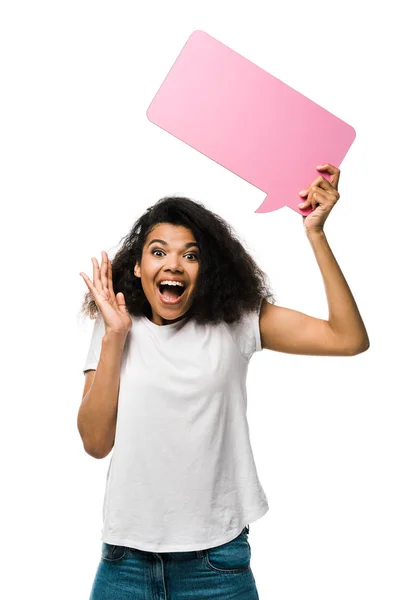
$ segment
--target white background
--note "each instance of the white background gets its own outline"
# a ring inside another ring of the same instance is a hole
[[[76,424],[84,383],[83,369],[93,324],[78,315],[86,288],[80,270],[92,277],[90,258],[106,250],[113,257],[120,241],[143,211],[165,194],[184,194],[201,202],[231,222],[271,281],[278,304],[324,319],[329,315],[322,279],[299,214],[287,208],[269,214],[254,214],[265,194],[146,120],[146,110],[190,34],[200,28],[353,126],[358,136],[341,166],[340,199],[325,225],[326,236],[354,295],[370,337],[370,350],[356,357],[306,357],[263,351],[252,358],[248,377],[250,431],[258,472],[271,507],[266,516],[249,526],[253,570],[261,599],[396,600],[400,597],[399,566],[399,406],[398,228],[399,206],[398,34],[393,1],[271,2],[86,1],[17,1],[0,3],[0,149],[2,324],[2,476],[1,517],[2,589],[9,585],[6,600],[37,596],[44,600],[87,600],[100,556],[101,515],[106,474],[110,458],[96,460],[84,453]]]

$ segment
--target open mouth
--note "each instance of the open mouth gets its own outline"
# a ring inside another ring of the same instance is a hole
[[[186,289],[186,285],[182,283],[183,284],[177,283],[171,284],[158,284],[158,288],[160,293],[161,300],[166,303],[170,304],[174,304],[180,301],[181,297]]]

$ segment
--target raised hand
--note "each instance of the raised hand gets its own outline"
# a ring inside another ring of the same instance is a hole
[[[309,188],[301,191],[299,195],[307,199],[298,205],[303,210],[308,209],[311,205],[312,211],[306,216],[303,215],[303,224],[307,232],[315,231],[322,231],[325,222],[332,209],[339,199],[338,185],[340,176],[340,169],[328,163],[316,167],[318,171],[329,173],[330,177],[330,181],[321,175],[311,184]]]
[[[97,259],[92,257],[93,271],[93,283],[90,279],[84,272],[79,273],[83,278],[95,301],[97,306],[101,313],[105,324],[106,332],[110,332],[118,334],[122,336],[126,336],[132,325],[132,320],[127,310],[124,296],[122,292],[118,292],[115,297],[112,281],[112,269],[111,262],[106,252],[102,250],[102,261],[100,269]]]

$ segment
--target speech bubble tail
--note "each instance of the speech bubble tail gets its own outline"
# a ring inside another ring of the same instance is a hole
[[[275,211],[283,206],[282,203],[277,199],[275,202],[273,196],[271,199],[271,193],[269,193],[265,198],[260,206],[255,212],[258,213],[263,213]]]

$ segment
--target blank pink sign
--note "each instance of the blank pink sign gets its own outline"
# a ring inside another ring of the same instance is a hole
[[[256,212],[269,212],[286,205],[301,214],[308,214],[311,209],[301,210],[297,205],[302,199],[297,192],[308,187],[321,173],[315,169],[317,165],[328,163],[339,166],[355,138],[355,129],[203,31],[194,31],[189,38],[147,110],[149,120],[266,193],[266,197]]]

